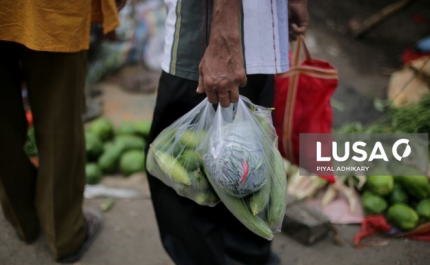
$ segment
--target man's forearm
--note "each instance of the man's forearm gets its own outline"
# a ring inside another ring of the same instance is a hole
[[[210,42],[217,42],[213,44],[217,44],[219,42],[226,42],[229,47],[236,46],[236,49],[240,49],[240,24],[241,0],[215,0],[214,3],[211,26]]]
[[[239,87],[246,86],[246,76],[242,51],[240,28],[240,22],[241,0],[215,0],[213,10],[209,43],[201,62],[199,66],[199,86],[197,92],[201,93],[206,92],[209,102],[214,103],[220,102],[222,107],[228,107],[231,102],[238,102],[239,98]]]

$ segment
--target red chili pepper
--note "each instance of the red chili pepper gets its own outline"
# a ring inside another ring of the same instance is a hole
[[[246,179],[248,174],[248,164],[245,160],[243,163],[244,172],[240,180],[239,179],[239,184],[243,183]]]
[[[32,113],[29,109],[26,113],[26,117],[28,125],[28,127],[31,127],[33,123],[33,118]]]

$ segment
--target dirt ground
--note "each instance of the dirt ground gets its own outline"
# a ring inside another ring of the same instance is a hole
[[[348,26],[352,19],[363,19],[384,6],[394,1],[386,0],[375,1],[367,0],[341,1],[329,0],[323,1],[309,0],[313,22],[307,37],[307,43],[314,57],[329,60],[340,72],[340,85],[334,96],[338,107],[334,109],[335,127],[339,127],[347,121],[371,122],[381,114],[373,109],[373,97],[384,98],[389,77],[386,73],[400,68],[400,53],[430,32],[429,24],[420,24],[413,21],[413,16],[429,14],[430,7],[428,1],[421,1],[383,23],[362,40],[354,40],[348,32]],[[162,248],[159,237],[145,176],[139,175],[125,181],[119,177],[111,177],[104,181],[105,185],[127,188],[134,188],[143,195],[138,199],[116,199],[113,208],[104,214],[105,223],[101,234],[79,265],[169,265],[173,264]],[[398,265],[429,265],[430,244],[403,239],[390,239],[378,237],[371,241],[373,246],[357,249],[352,246],[353,237],[359,230],[359,226],[336,226],[344,246],[336,246],[330,238],[318,243],[311,247],[304,246],[282,234],[278,234],[273,242],[273,251],[281,257],[283,265],[333,265],[379,265],[383,264]],[[106,79],[98,85],[102,93],[104,114],[113,120],[116,125],[125,120],[151,119],[155,100],[155,94],[127,94],[121,88],[124,83],[124,78],[130,78],[137,73],[143,73],[142,69],[134,67],[125,70],[120,74]],[[34,245],[24,245],[19,240],[0,212],[0,265],[47,265],[54,264],[42,236]],[[86,199],[85,206],[98,207],[105,199]]]
[[[104,226],[102,232],[89,251],[80,262],[74,265],[173,265],[173,263],[165,253],[161,245],[150,199],[135,199],[133,200],[116,200],[113,208],[108,212],[104,214]],[[373,243],[378,246],[357,249],[352,246],[352,239],[358,231],[358,226],[337,226],[344,246],[335,246],[331,239],[327,239],[311,247],[304,246],[282,234],[277,234],[273,242],[273,251],[281,257],[283,265],[311,265],[315,264],[324,265],[380,265],[384,264],[397,265],[427,265],[430,252],[430,248],[428,243],[417,242],[404,239],[390,240],[379,238]],[[0,265],[54,265],[46,244],[42,236],[34,245],[24,245],[18,238],[0,214]],[[85,205],[89,207],[98,207],[105,199],[87,199]]]

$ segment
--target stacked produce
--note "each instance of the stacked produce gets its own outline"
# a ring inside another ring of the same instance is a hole
[[[405,231],[415,229],[420,223],[430,221],[430,186],[428,177],[423,175],[413,168],[406,168],[404,167],[397,170],[401,172],[396,172],[395,176],[387,169],[377,169],[373,171],[371,176],[368,176],[362,197],[362,204],[366,214],[385,214],[388,221],[394,226]]]
[[[196,151],[197,147],[207,135],[207,131],[212,123],[214,115],[214,108],[205,100],[192,110],[183,116],[166,129],[162,131],[150,146],[147,159],[147,168],[150,173],[162,181],[168,186],[173,188],[179,195],[188,198],[201,205],[214,206],[219,202],[219,198],[209,183],[205,174],[201,157]]]
[[[403,230],[410,230],[416,227],[421,223],[430,221],[430,189],[428,177],[416,172],[413,168],[407,169],[399,167],[400,168],[378,169],[373,175],[368,177],[366,186],[362,195],[362,204],[367,214],[384,214],[389,222],[393,225]],[[424,94],[420,101],[415,104],[404,107],[389,106],[383,116],[371,125],[365,126],[359,123],[354,123],[343,126],[336,132],[343,133],[428,133],[430,130],[430,94]]]
[[[135,173],[145,171],[144,156],[144,149],[146,145],[145,138],[148,136],[151,125],[149,121],[129,122],[123,122],[118,128],[115,133],[112,123],[106,118],[99,118],[93,122],[85,133],[87,161],[86,170],[87,184],[96,184],[102,179],[103,175],[116,173],[119,170],[125,177]]]

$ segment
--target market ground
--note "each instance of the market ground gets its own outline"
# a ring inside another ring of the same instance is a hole
[[[150,199],[137,199],[135,200],[117,200],[114,207],[108,212],[104,214],[105,222],[102,232],[85,257],[77,265],[174,265],[162,248],[160,242]],[[311,265],[315,264],[324,265],[382,265],[386,264],[393,265],[427,265],[430,252],[429,244],[402,239],[385,241],[381,238],[375,245],[381,246],[368,247],[361,249],[356,249],[351,246],[352,238],[359,228],[352,226],[344,227],[338,226],[339,231],[344,242],[344,246],[335,246],[329,238],[311,247],[303,246],[282,234],[277,234],[273,244],[273,251],[281,257],[283,265]],[[16,238],[15,234],[6,223],[4,219],[0,216],[0,265],[52,265],[57,263],[52,261],[45,242],[42,238],[32,245],[26,246]],[[85,201],[87,206],[97,207],[104,199],[94,199]]]
[[[145,176],[137,174],[128,179],[117,176],[109,177],[103,181],[103,185],[120,188],[134,189],[140,192],[142,198],[134,199],[116,199],[112,209],[104,213],[104,226],[102,232],[87,254],[77,265],[174,265],[164,251],[161,245]],[[402,239],[395,240],[378,237],[368,242],[371,246],[359,249],[353,247],[352,243],[354,236],[359,230],[359,225],[353,226],[337,226],[343,246],[337,246],[330,237],[310,247],[302,245],[282,234],[277,234],[273,243],[273,251],[281,257],[283,265],[311,265],[315,264],[324,265],[380,265],[384,264],[397,265],[427,265],[430,252],[430,244]],[[110,79],[101,84],[105,113],[117,125],[123,120],[136,120],[150,118],[156,95],[149,95],[127,94],[122,91],[116,80]],[[25,245],[17,239],[16,235],[0,212],[0,265],[47,265],[56,264],[51,257],[46,242],[42,236],[34,245]],[[106,198],[88,199],[84,202],[86,207],[99,208]]]
[[[411,23],[411,16],[430,9],[419,5],[408,9],[401,14],[389,20],[373,31],[361,42],[348,37],[347,28],[351,18],[364,18],[392,1],[387,0],[375,1],[333,1],[310,1],[311,9],[314,25],[307,37],[309,46],[314,56],[329,60],[339,71],[341,79],[339,87],[334,97],[335,104],[335,127],[341,126],[345,121],[358,121],[369,123],[381,114],[373,109],[373,97],[385,98],[389,76],[384,74],[389,70],[398,68],[400,52],[429,31],[424,25]],[[169,265],[173,264],[162,248],[159,237],[145,176],[137,175],[125,181],[119,177],[111,177],[104,181],[104,185],[133,189],[137,189],[143,197],[137,199],[116,199],[113,208],[104,214],[105,223],[101,234],[87,254],[77,265]],[[338,246],[329,238],[311,247],[304,246],[282,234],[278,234],[273,243],[273,251],[281,256],[283,265],[310,265],[314,264],[327,265],[379,265],[383,264],[404,265],[427,265],[430,252],[430,243],[417,242],[404,239],[388,239],[379,237],[367,243],[373,246],[357,249],[352,246],[353,237],[359,230],[359,226],[337,226],[343,246]],[[141,73],[142,69],[133,68],[103,82],[99,86],[102,91],[105,115],[112,119],[117,125],[123,120],[150,119],[155,101],[155,94],[127,94],[123,92],[124,80],[129,79],[137,72]],[[0,265],[45,265],[56,264],[52,260],[43,237],[32,245],[24,245],[18,239],[0,211]],[[106,199],[87,199],[84,206],[97,207]]]

